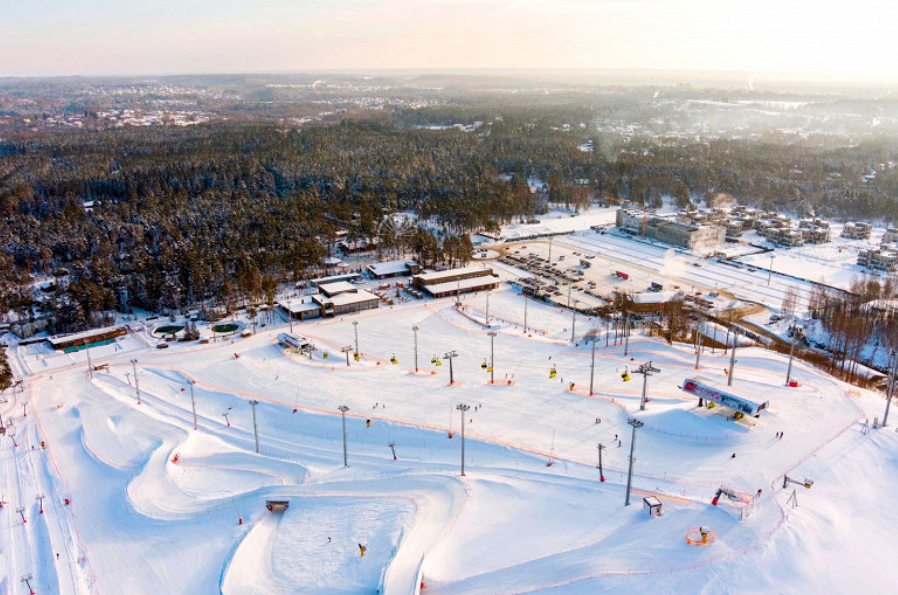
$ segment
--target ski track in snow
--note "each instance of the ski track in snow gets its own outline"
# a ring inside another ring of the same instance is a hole
[[[790,518],[797,513],[806,532],[821,524],[810,509],[785,510],[787,491],[779,488],[784,474],[812,468],[819,484],[801,497],[813,502],[837,480],[826,475],[841,444],[857,444],[857,422],[882,402],[868,392],[853,390],[799,362],[793,368],[801,388],[782,388],[783,357],[754,348],[739,348],[735,384],[772,402],[761,418],[734,425],[716,410],[696,410],[695,401],[676,387],[695,372],[693,350],[634,336],[625,357],[622,345],[596,346],[595,396],[589,397],[590,350],[568,342],[568,314],[551,306],[528,304],[528,322],[546,334],[522,333],[523,300],[510,291],[491,294],[497,379],[513,378],[516,384],[489,386],[479,365],[489,353],[484,294],[465,298],[466,316],[443,301],[298,326],[297,332],[330,349],[352,340],[352,319],[360,322],[362,361],[308,359],[283,352],[272,343],[279,327],[238,342],[139,355],[140,406],[126,376],[132,354],[109,357],[110,369],[88,381],[83,369],[66,369],[32,381],[29,418],[17,418],[19,448],[0,440],[7,547],[2,547],[0,585],[16,593],[21,575],[33,574],[37,593],[222,593],[226,595],[373,593],[414,593],[422,557],[426,589],[440,595],[510,594],[552,590],[561,593],[611,592],[626,580],[627,592],[655,592],[665,579],[689,592],[712,578],[725,592],[755,592],[737,579],[768,559],[772,542],[789,551],[777,568],[800,555]],[[634,487],[666,496],[664,517],[648,520],[636,493],[631,508],[621,507],[630,435],[627,419],[635,416],[647,423],[638,438]],[[720,483],[733,483],[749,493],[763,487],[764,495],[744,522],[730,505],[708,505]],[[651,378],[649,408],[639,411],[641,377],[622,384],[620,371],[650,359],[663,371]],[[707,523],[717,532],[718,542],[709,549],[686,546],[683,531]],[[458,477],[459,402],[468,402],[466,477]],[[767,584],[825,585],[824,579],[767,570],[760,573]],[[460,351],[454,365],[460,387],[447,387],[449,365],[434,367],[429,359],[451,349]],[[721,380],[728,355],[704,353],[700,373]],[[438,374],[410,374],[412,324],[419,325],[419,367]],[[257,398],[261,455],[256,455],[247,399]],[[343,469],[340,403],[351,406],[346,416],[350,467]],[[605,483],[596,482],[596,442],[605,443]],[[262,504],[269,498],[291,500],[284,514],[269,514]],[[199,431],[195,431],[186,380],[194,379]],[[742,276],[725,271],[707,279],[738,282]],[[45,493],[45,514],[37,514],[35,494]],[[18,506],[26,506],[27,525],[15,520]],[[393,461],[387,442],[395,442],[400,460]],[[358,543],[368,542],[368,554],[359,557]],[[394,352],[402,362],[395,367],[387,361]],[[559,379],[547,377],[551,366],[557,366]],[[563,239],[580,247],[580,236]],[[221,413],[230,409],[228,428]]]

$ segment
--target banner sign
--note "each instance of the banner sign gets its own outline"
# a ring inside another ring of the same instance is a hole
[[[760,411],[768,407],[769,401],[759,404],[748,400],[725,392],[710,385],[704,383],[696,378],[685,380],[682,389],[684,391],[695,395],[699,397],[742,413],[748,415],[757,416]]]

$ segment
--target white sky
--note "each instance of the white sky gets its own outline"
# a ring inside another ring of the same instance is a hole
[[[885,0],[435,0],[87,0],[0,0],[0,76],[198,73],[400,68],[603,69],[704,70],[818,74],[898,82],[898,3]]]

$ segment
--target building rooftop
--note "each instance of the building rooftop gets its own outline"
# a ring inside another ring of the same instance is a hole
[[[372,273],[378,276],[387,275],[392,275],[406,273],[409,271],[409,266],[415,267],[416,265],[415,261],[402,260],[400,261],[394,261],[380,262],[372,264],[367,267]]]
[[[498,283],[498,279],[491,276],[480,276],[474,277],[426,285],[424,289],[433,294],[452,292],[459,290],[463,290],[484,285],[488,283]]]
[[[320,310],[320,304],[314,302],[313,298],[321,298],[321,296],[317,294],[300,298],[291,298],[278,301],[278,305],[293,314],[308,311]]]
[[[480,275],[488,274],[492,274],[492,269],[476,267],[470,266],[472,267],[466,267],[446,270],[446,271],[435,272],[419,274],[416,277],[427,283],[430,281],[437,281],[441,279],[450,278],[460,275],[466,274],[477,273]]]
[[[376,295],[366,290],[359,290],[354,293],[342,293],[329,297],[321,296],[317,296],[321,303],[331,304],[335,306],[342,306],[369,301],[374,300],[379,300],[380,298]]]

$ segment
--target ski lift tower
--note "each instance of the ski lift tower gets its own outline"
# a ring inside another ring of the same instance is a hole
[[[647,378],[656,373],[660,372],[660,370],[652,366],[652,362],[650,361],[640,365],[633,373],[642,374],[644,378],[643,383],[640,407],[641,411],[646,409],[647,393]]]

